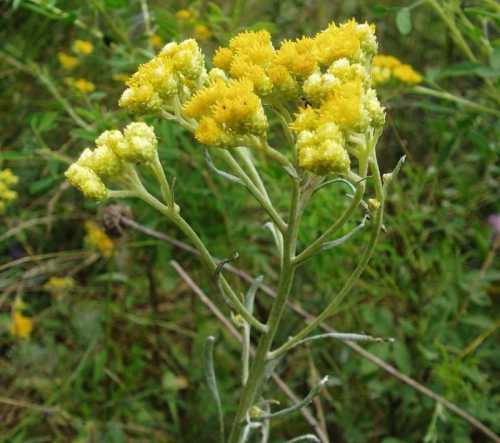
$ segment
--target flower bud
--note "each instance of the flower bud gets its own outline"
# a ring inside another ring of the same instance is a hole
[[[134,122],[127,126],[124,131],[124,136],[128,144],[127,150],[117,154],[126,160],[133,162],[152,162],[157,154],[157,140],[153,128],[142,122]]]
[[[66,170],[65,175],[69,183],[79,189],[83,193],[85,197],[100,200],[107,198],[107,189],[106,187],[98,175],[91,169],[87,167],[81,166],[76,163],[74,163]]]

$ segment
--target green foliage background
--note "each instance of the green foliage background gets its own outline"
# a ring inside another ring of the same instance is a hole
[[[123,87],[112,75],[133,73],[137,65],[151,57],[141,1],[109,0],[71,1],[16,0],[0,3],[0,168],[10,167],[20,178],[19,197],[0,218],[0,441],[11,442],[216,442],[217,419],[203,376],[201,354],[206,335],[217,334],[216,368],[226,415],[231,417],[239,394],[239,347],[171,268],[168,260],[177,259],[210,295],[212,291],[195,257],[172,246],[125,228],[115,240],[115,253],[111,259],[97,258],[83,246],[83,220],[101,219],[104,209],[86,201],[65,183],[63,173],[69,162],[103,130],[126,124],[131,118],[116,106]],[[331,324],[336,330],[396,338],[395,344],[375,343],[364,347],[475,416],[498,433],[500,429],[499,388],[500,355],[497,346],[499,274],[496,252],[499,243],[486,219],[498,211],[498,117],[447,101],[393,89],[381,92],[388,110],[388,121],[379,149],[383,172],[390,170],[404,153],[408,160],[390,197],[385,231],[369,267]],[[498,110],[498,75],[500,71],[500,7],[493,1],[438,1],[474,53],[471,61],[448,24],[428,0],[409,4],[391,0],[326,2],[318,0],[183,2],[151,0],[147,3],[154,32],[164,41],[191,37],[194,24],[206,24],[213,36],[201,44],[208,55],[241,29],[252,27],[272,30],[275,41],[317,31],[330,22],[354,17],[376,23],[381,52],[397,56],[424,74],[427,85]],[[298,394],[305,395],[315,374],[330,375],[335,382],[320,399],[331,442],[479,442],[487,439],[459,417],[452,415],[337,342],[324,342],[295,351],[276,370]],[[168,172],[176,177],[175,193],[184,213],[219,258],[241,252],[237,265],[273,285],[278,265],[261,211],[243,191],[206,171],[201,149],[180,127],[153,120],[161,143],[160,154]],[[365,237],[360,233],[349,242],[310,261],[299,274],[294,300],[310,312],[317,312],[355,264]],[[307,210],[300,237],[303,245],[315,238],[342,207],[344,188],[332,186],[321,190]],[[31,338],[22,342],[8,335],[10,307],[15,295],[22,295],[35,322]],[[75,38],[92,41],[95,50],[68,75],[57,62],[58,51],[67,51]],[[137,222],[179,237],[157,214],[140,203],[126,202]],[[286,179],[268,164],[262,173],[279,208],[287,204]],[[309,429],[299,416],[273,425],[274,441],[281,442]],[[73,275],[77,288],[57,299],[42,288],[51,276]],[[66,75],[85,78],[96,85],[95,92],[82,96],[63,82]],[[277,340],[285,340],[304,321],[290,313]],[[197,14],[192,23],[179,23],[174,12],[189,7]],[[286,403],[278,391],[268,393]],[[258,313],[268,304],[259,299]]]

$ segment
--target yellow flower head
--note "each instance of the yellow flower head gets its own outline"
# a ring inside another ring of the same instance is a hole
[[[270,93],[273,85],[267,73],[269,67],[274,56],[274,49],[272,45],[270,34],[266,31],[244,31],[231,39],[227,48],[219,48],[216,52],[213,59],[213,63],[215,67],[225,70],[233,79],[244,79],[252,82],[256,92],[260,95],[265,95]]]
[[[176,19],[180,21],[187,21],[193,18],[195,16],[194,15],[191,10],[185,9],[180,9],[182,10],[178,10],[175,14]]]
[[[183,108],[184,115],[199,121],[195,136],[200,142],[205,143],[210,140],[212,144],[219,146],[236,144],[241,136],[248,135],[262,136],[267,127],[267,122],[260,99],[254,92],[252,82],[245,80],[231,80],[226,83],[222,80],[217,80],[197,93]]]
[[[388,55],[378,54],[373,57],[372,66],[377,67],[388,68],[391,70],[401,65],[401,61],[397,58],[391,55]]]
[[[304,131],[299,134],[297,141],[297,147],[299,166],[316,174],[321,175],[332,173],[345,173],[349,170],[350,164],[349,156],[345,148],[345,143],[343,135],[339,127],[334,123],[326,123],[319,126],[313,131]]]
[[[29,338],[33,328],[33,321],[28,317],[24,316],[23,311],[26,306],[20,298],[16,298],[12,306],[11,313],[11,319],[9,327],[10,332],[13,336],[18,338],[25,339]]]
[[[195,39],[190,39],[179,43],[169,43],[162,49],[158,55],[148,62],[139,66],[137,72],[132,75],[127,82],[129,88],[125,90],[120,99],[119,105],[135,112],[155,112],[161,109],[171,110],[176,102],[173,97],[177,96],[182,103],[190,97],[195,90],[199,89],[206,80],[207,76],[204,58]]]
[[[214,66],[223,70],[229,71],[233,57],[233,51],[230,49],[225,47],[221,47],[216,50],[212,62]]]
[[[0,213],[4,212],[8,204],[17,198],[17,192],[11,189],[18,181],[18,177],[14,175],[10,169],[0,170]]]
[[[65,175],[69,183],[81,191],[85,197],[98,200],[104,200],[107,196],[107,189],[99,176],[91,169],[87,167],[81,166],[76,163],[74,163],[66,170]]]
[[[93,51],[93,46],[91,42],[77,39],[73,43],[72,48],[73,52],[74,52],[79,55],[88,55],[92,53]]]
[[[67,54],[61,51],[57,53],[58,60],[61,66],[66,70],[71,70],[77,66],[79,62],[77,58]]]
[[[200,24],[195,26],[193,30],[193,34],[195,38],[196,39],[200,41],[204,41],[209,39],[210,38],[212,34],[208,28],[204,25]]]
[[[112,239],[107,235],[105,231],[100,228],[96,223],[90,220],[87,220],[84,225],[86,233],[84,240],[85,245],[89,248],[97,250],[103,257],[107,258],[111,257],[113,252],[114,246]]]
[[[129,79],[129,75],[121,73],[116,73],[118,74],[114,74],[112,77],[113,80],[118,81],[123,83],[127,83]]]
[[[316,43],[313,39],[306,37],[292,41],[284,41],[276,52],[273,62],[274,63],[285,68],[293,75],[301,79],[305,78],[313,72],[317,66],[317,57],[318,49]]]
[[[403,83],[411,85],[417,84],[422,82],[422,76],[413,69],[410,65],[406,64],[402,64],[393,70],[393,74],[396,79]]]
[[[148,41],[151,46],[156,49],[160,48],[162,45],[162,41],[160,37],[156,34],[152,34],[148,37]]]
[[[397,81],[411,85],[417,84],[422,82],[422,76],[417,72],[409,64],[403,64],[400,60],[393,56],[389,55],[376,55],[373,59],[372,78],[373,84],[378,85],[388,82],[392,78],[396,79]]]
[[[52,295],[58,297],[63,296],[72,290],[75,286],[75,280],[71,277],[65,277],[51,276],[48,281],[44,284],[43,289],[48,292]]]
[[[85,79],[81,78],[74,80],[73,84],[74,88],[78,90],[80,92],[86,94],[93,92],[95,89],[95,87],[93,83]]]

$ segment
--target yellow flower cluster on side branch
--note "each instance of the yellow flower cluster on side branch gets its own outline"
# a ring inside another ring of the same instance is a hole
[[[178,109],[176,100],[183,102],[191,97],[207,80],[207,73],[205,67],[204,58],[195,40],[191,39],[180,43],[169,43],[161,50],[159,54],[150,61],[140,66],[137,72],[130,77],[127,82],[128,87],[122,95],[119,101],[119,105],[134,112],[153,112],[163,110],[174,111]]]
[[[372,78],[373,84],[378,85],[388,83],[392,78],[399,82],[410,85],[415,85],[422,82],[422,77],[411,65],[402,63],[400,60],[393,56],[380,54],[373,57]]]
[[[129,171],[129,165],[139,163],[149,163],[154,161],[157,155],[157,141],[153,128],[141,122],[135,122],[128,125],[123,132],[116,130],[104,131],[96,140],[96,148],[92,150],[88,148],[83,151],[78,160],[69,167],[65,173],[67,180],[76,187],[88,198],[103,200],[108,196],[108,190],[104,181],[119,182],[125,180]]]
[[[0,214],[4,212],[8,204],[17,198],[18,193],[11,188],[18,183],[18,177],[14,175],[10,169],[4,169],[0,171]]]

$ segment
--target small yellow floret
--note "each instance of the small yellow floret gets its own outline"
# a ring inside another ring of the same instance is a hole
[[[87,220],[84,225],[86,231],[86,235],[84,241],[87,247],[98,250],[102,256],[107,258],[111,257],[113,252],[114,246],[112,239],[107,235],[105,231],[100,228],[96,223],[90,220]]]
[[[57,53],[58,60],[61,66],[66,70],[71,70],[77,66],[79,62],[77,58],[69,55],[61,51]]]
[[[20,298],[16,298],[12,306],[11,313],[11,319],[9,327],[10,333],[15,337],[23,339],[27,339],[31,334],[33,327],[33,321],[28,317],[24,316],[22,311],[25,309],[25,305]]]
[[[393,72],[394,77],[398,80],[404,83],[411,85],[417,84],[422,82],[422,76],[413,69],[410,65],[406,64],[402,64],[395,68]]]
[[[315,131],[304,131],[299,133],[297,141],[297,147],[299,163],[300,167],[319,175],[336,174],[348,173],[350,162],[349,156],[344,146],[345,144],[344,138],[339,127],[333,123],[327,123],[320,126]]]
[[[77,39],[73,42],[72,49],[76,54],[83,55],[88,55],[92,53],[93,51],[93,46],[91,42]]]
[[[4,212],[8,204],[9,204],[18,197],[18,193],[11,189],[18,181],[18,177],[14,175],[10,169],[5,169],[0,171],[0,213]]]
[[[157,154],[157,139],[152,127],[142,122],[132,122],[124,130],[124,137],[128,144],[127,150],[118,154],[125,160],[137,163],[150,162],[154,160]]]
[[[160,37],[156,34],[152,34],[148,37],[148,41],[151,46],[156,49],[159,49],[162,45],[162,41]]]
[[[95,89],[95,85],[91,82],[85,79],[81,78],[77,79],[73,82],[73,86],[79,91],[85,94],[92,93]]]
[[[85,197],[100,200],[107,198],[107,189],[106,187],[98,175],[90,168],[81,166],[75,163],[66,170],[65,175],[69,183],[79,189],[83,193]]]
[[[178,10],[175,14],[176,19],[182,21],[187,21],[193,18],[193,14],[190,10],[186,9],[180,9],[182,10]]]
[[[43,289],[48,292],[52,295],[58,297],[63,296],[70,291],[75,287],[75,280],[71,277],[65,277],[51,276],[48,281],[44,284]]]
[[[216,50],[212,62],[214,66],[221,69],[225,71],[229,71],[233,57],[233,53],[231,49],[223,47],[221,47]]]
[[[193,34],[195,38],[196,39],[200,41],[204,41],[209,39],[212,35],[211,31],[204,25],[200,24],[194,27]]]

